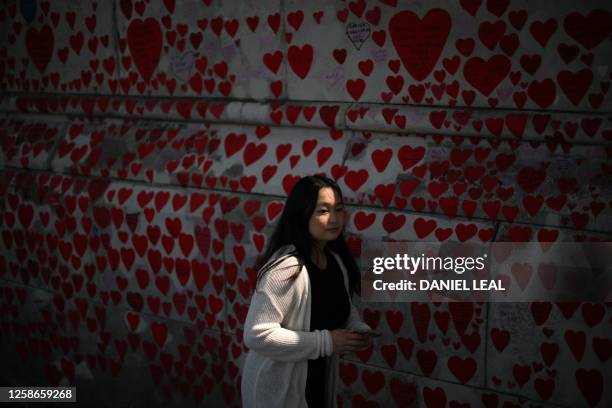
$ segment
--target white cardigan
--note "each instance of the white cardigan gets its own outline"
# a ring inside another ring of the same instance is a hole
[[[305,397],[308,359],[314,359],[324,356],[331,356],[326,367],[326,407],[337,407],[335,395],[339,355],[333,352],[333,342],[330,330],[310,330],[311,307],[310,280],[305,264],[294,281],[283,280],[297,271],[298,260],[296,256],[286,254],[296,248],[292,245],[285,245],[271,256],[266,265],[278,258],[285,257],[280,263],[262,276],[252,296],[244,327],[243,342],[249,349],[243,364],[241,384],[241,397],[244,408],[273,407],[283,408],[287,407],[304,408],[308,406]],[[362,321],[349,295],[351,303],[351,313],[343,327],[351,330],[372,329]],[[331,251],[343,272],[345,286],[348,295],[348,276],[346,268],[338,254]]]

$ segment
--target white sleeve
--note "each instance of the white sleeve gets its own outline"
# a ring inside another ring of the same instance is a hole
[[[261,279],[252,296],[244,327],[243,341],[246,346],[265,356],[278,361],[293,362],[327,356],[333,354],[333,341],[330,330],[299,331],[287,329],[281,326],[285,316],[296,301],[296,281],[284,280],[297,271],[297,265],[287,267],[286,262],[282,262],[279,266],[267,271]]]

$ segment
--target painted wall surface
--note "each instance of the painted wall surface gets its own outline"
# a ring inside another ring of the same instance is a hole
[[[252,263],[264,250],[291,188],[301,176],[322,172],[339,182],[349,206],[348,242],[358,257],[362,242],[386,240],[451,241],[486,243],[514,241],[565,242],[612,241],[612,100],[608,91],[612,77],[612,5],[606,1],[462,0],[458,1],[328,0],[177,0],[7,1],[0,3],[0,364],[0,378],[13,384],[75,385],[82,406],[240,406],[240,373],[246,350],[241,334],[256,276]],[[340,359],[338,406],[499,407],[526,406],[601,407],[612,406],[612,314],[611,303],[367,303],[354,298],[365,321],[384,334],[370,349]]]

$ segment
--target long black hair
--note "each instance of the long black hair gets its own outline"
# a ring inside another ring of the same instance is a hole
[[[314,241],[309,229],[309,221],[315,209],[320,188],[330,187],[337,192],[343,203],[343,196],[339,186],[331,179],[322,175],[317,174],[309,176],[302,177],[294,186],[287,197],[284,208],[277,225],[269,241],[264,254],[256,259],[255,269],[258,270],[257,283],[265,273],[280,263],[286,257],[280,256],[274,260],[269,259],[279,248],[292,243],[296,249],[285,255],[294,255],[298,258],[297,272],[288,278],[294,280],[298,275],[306,259],[311,259]],[[360,275],[359,268],[344,239],[344,228],[340,235],[334,240],[328,242],[325,248],[337,253],[341,258],[347,270],[349,285],[349,293],[351,297],[354,292],[360,295]]]

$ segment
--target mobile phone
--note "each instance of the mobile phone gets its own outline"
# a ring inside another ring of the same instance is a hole
[[[372,331],[354,331],[357,333],[367,335],[371,337],[378,337],[382,335],[380,332]]]

